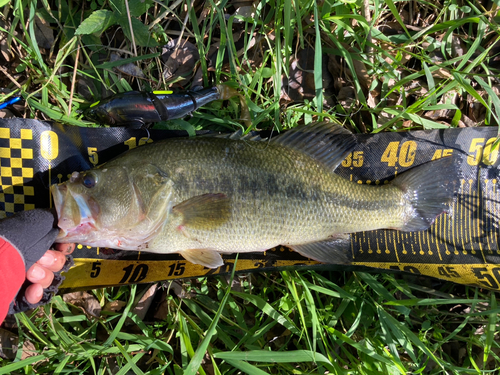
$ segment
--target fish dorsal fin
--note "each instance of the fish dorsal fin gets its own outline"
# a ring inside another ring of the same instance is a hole
[[[237,140],[251,141],[253,142],[264,141],[268,139],[266,138],[262,138],[259,133],[258,131],[252,131],[247,134],[243,134],[243,131],[240,129],[232,133],[212,134],[207,134],[202,136],[205,137],[210,137],[226,139]]]
[[[242,138],[243,134],[242,130],[240,129],[230,134],[228,138],[234,140],[238,140]]]
[[[306,154],[333,170],[351,153],[356,144],[356,140],[353,134],[337,123],[325,122],[320,122],[312,125],[300,126],[296,127],[277,137],[271,139],[271,142],[285,146]]]

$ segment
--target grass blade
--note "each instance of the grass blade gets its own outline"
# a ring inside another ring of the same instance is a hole
[[[231,287],[228,287],[220,304],[220,306],[210,326],[207,331],[203,340],[199,345],[184,373],[186,375],[195,375],[200,367],[202,361],[209,344],[213,336],[216,332],[216,328],[221,315],[229,296],[231,291]],[[236,267],[237,258],[236,257],[233,267],[230,280],[229,285],[231,285],[233,280]]]
[[[232,291],[232,294],[241,298],[253,304],[261,311],[283,326],[288,329],[295,334],[300,335],[300,332],[294,324],[290,322],[282,315],[277,312],[273,307],[258,296],[240,292]]]
[[[250,364],[244,361],[233,359],[225,359],[225,361],[234,367],[250,375],[267,375],[268,373],[262,370],[257,367]]]
[[[314,0],[314,13],[315,39],[314,64],[314,78],[315,86],[316,102],[317,112],[322,114],[323,108],[323,77],[322,64],[323,58],[321,36],[319,25],[318,3]]]
[[[322,354],[306,350],[294,350],[283,352],[275,352],[255,350],[257,351],[237,352],[225,352],[215,353],[213,357],[222,359],[250,361],[264,363],[295,363],[306,362],[321,363],[331,370],[333,367],[332,363]]]
[[[107,339],[103,344],[103,346],[110,346],[115,340],[117,336],[120,332],[127,318],[131,308],[134,302],[134,300],[137,288],[137,285],[131,285],[130,289],[130,293],[129,300],[120,318],[120,319],[108,338]]]

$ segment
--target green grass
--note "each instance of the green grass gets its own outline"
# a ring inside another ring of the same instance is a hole
[[[359,132],[398,131],[404,129],[436,129],[469,125],[499,125],[497,46],[500,38],[498,8],[485,9],[477,2],[442,1],[418,2],[371,1],[368,5],[370,17],[362,16],[362,1],[258,1],[252,14],[233,15],[235,10],[230,1],[129,1],[127,13],[124,0],[0,1],[3,22],[0,26],[10,56],[0,86],[26,98],[26,115],[81,126],[93,126],[81,116],[80,109],[107,94],[135,89],[147,90],[174,87],[190,88],[194,78],[189,74],[168,80],[160,73],[165,69],[160,46],[181,34],[195,46],[202,57],[193,68],[200,73],[200,82],[206,86],[223,82],[239,89],[248,107],[252,121],[251,129],[285,129],[324,118],[336,119]],[[91,291],[102,306],[111,301],[124,301],[125,307],[119,312],[105,312],[97,319],[56,297],[52,303],[28,315],[16,315],[19,346],[34,347],[35,355],[24,358],[19,350],[14,360],[1,360],[0,374],[112,374],[265,374],[323,374],[327,373],[364,374],[469,374],[489,373],[500,367],[498,332],[499,309],[494,292],[447,283],[383,274],[344,272],[291,271],[234,276],[235,281],[222,277],[187,280],[182,286],[190,298],[180,298],[166,286],[162,306],[169,312],[156,319],[150,314],[142,321],[133,309],[145,286],[119,287]],[[239,98],[212,103],[185,121],[160,124],[163,128],[234,130],[245,125]],[[283,76],[295,77],[291,60],[307,47],[310,60],[298,60],[308,74],[301,85],[306,94],[302,100],[288,101],[284,95]],[[36,15],[49,23],[56,37],[49,50],[37,46]],[[130,62],[143,71],[144,78],[131,77],[116,70]],[[110,53],[120,51],[122,60],[110,61]],[[444,114],[438,118],[432,115],[441,109]],[[210,50],[216,42],[221,48]]]
[[[497,368],[499,345],[494,336],[498,329],[498,309],[494,293],[441,283],[438,289],[427,288],[395,275],[307,271],[303,272],[289,271],[279,273],[234,276],[233,291],[229,286],[233,277],[190,280],[182,286],[190,297],[185,300],[167,292],[163,303],[168,309],[161,320],[148,317],[143,321],[133,311],[134,301],[143,287],[110,288],[92,292],[103,303],[117,299],[128,302],[123,311],[118,313],[106,312],[99,318],[88,318],[82,311],[63,302],[59,296],[33,316],[17,315],[21,341],[32,341],[38,355],[19,361],[3,361],[0,373],[90,373],[105,374],[115,361],[121,373],[150,374],[200,374],[263,373],[283,374],[336,373],[480,373]]]

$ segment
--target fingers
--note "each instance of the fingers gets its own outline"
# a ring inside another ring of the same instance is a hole
[[[42,286],[42,288],[46,288],[50,286],[52,282],[54,277],[54,273],[46,268],[41,266],[36,262],[28,271],[26,276],[28,280],[34,284],[38,284]]]
[[[66,262],[66,255],[70,254],[74,251],[75,247],[74,243],[70,244],[56,244],[55,246],[56,250],[49,250],[38,260],[37,264],[52,272],[57,272],[61,270]]]
[[[40,301],[43,296],[43,289],[42,285],[38,284],[32,284],[26,288],[25,293],[26,300],[31,304],[36,304]]]
[[[71,254],[75,249],[75,243],[71,243],[67,244],[63,243],[56,243],[58,244],[54,244],[54,249],[66,255]]]
[[[55,244],[54,246],[55,250],[48,250],[27,272],[26,277],[32,284],[25,289],[25,298],[29,303],[34,304],[39,303],[43,296],[43,289],[47,288],[51,285],[54,278],[54,272],[57,272],[61,270],[66,262],[66,255],[71,254],[75,249],[75,243],[70,244]]]
[[[49,250],[27,271],[27,279],[34,284],[38,284],[43,288],[50,286],[54,277],[54,272],[57,272],[61,270],[66,262],[66,254],[69,254],[74,251],[75,244],[57,244],[56,247],[59,250]]]
[[[58,251],[53,250],[49,250],[38,260],[37,264],[44,267],[48,270],[53,272],[57,272],[61,270],[64,265],[66,261],[66,255]]]

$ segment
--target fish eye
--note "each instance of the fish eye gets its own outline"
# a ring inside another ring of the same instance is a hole
[[[92,173],[88,173],[83,176],[82,183],[86,188],[93,188],[95,185],[97,181],[97,180],[96,176]]]

